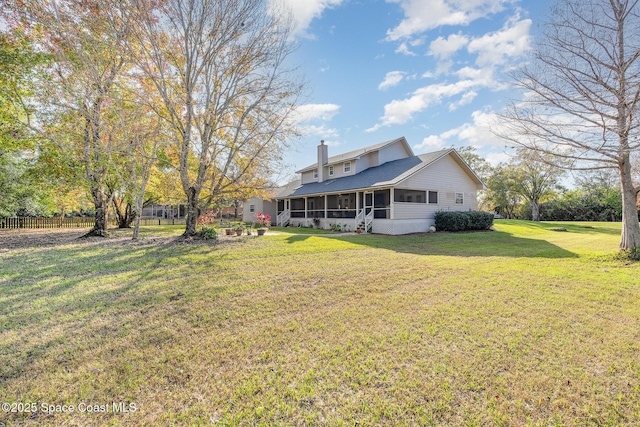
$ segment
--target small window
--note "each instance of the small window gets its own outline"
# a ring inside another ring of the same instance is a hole
[[[333,176],[334,174],[334,166],[329,166],[329,176]]]
[[[455,195],[455,204],[464,204],[464,193],[460,193],[456,192]]]
[[[428,203],[431,204],[438,204],[438,192],[436,191],[429,191],[428,194]]]
[[[351,162],[345,162],[344,165],[344,173],[349,173],[351,170]]]
[[[318,177],[318,171],[319,170],[315,169],[313,171],[313,179],[317,179]]]
[[[249,207],[249,211],[250,213],[254,213],[255,211],[255,205],[251,204]]]

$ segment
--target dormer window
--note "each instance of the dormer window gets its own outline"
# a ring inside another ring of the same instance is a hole
[[[344,173],[348,173],[351,172],[351,162],[345,162],[344,165]]]
[[[329,176],[333,176],[334,174],[334,166],[329,166]]]
[[[318,171],[319,170],[315,169],[313,171],[313,179],[318,179]]]

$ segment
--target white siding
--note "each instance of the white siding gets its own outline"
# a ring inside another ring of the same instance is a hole
[[[329,167],[325,165],[325,181],[330,179],[341,178],[341,177],[353,175],[355,170],[355,160],[351,160],[351,172],[344,174],[344,162],[333,164],[334,168],[334,176],[329,176]]]
[[[362,156],[355,161],[355,172],[357,173],[369,168],[372,167],[378,166],[378,159],[379,155],[378,151],[372,151]],[[353,162],[352,167],[353,169]]]
[[[272,202],[255,197],[252,198],[244,202],[243,207],[243,211],[242,222],[255,222],[256,220],[254,214],[259,212],[263,213],[267,213],[271,215],[271,219],[275,226],[276,216],[276,208],[277,206],[275,201]],[[254,205],[254,212],[250,212],[250,205]]]
[[[427,218],[427,214],[429,210],[429,205],[422,203],[417,203],[395,202],[394,205],[394,218],[399,219]]]
[[[301,174],[301,184],[304,184],[312,182],[316,182],[318,180],[313,178],[313,171],[309,171]]]
[[[430,166],[414,175],[397,186],[397,188],[410,189],[414,189],[438,192],[438,204],[427,204],[427,218],[432,219],[435,212],[440,210],[455,211],[477,210],[477,189],[475,181],[470,177],[465,172],[451,156],[447,155]],[[395,218],[401,219],[410,217],[401,215],[413,215],[413,211],[403,211],[403,208],[398,209],[399,204],[395,204]],[[455,192],[460,192],[464,193],[464,204],[455,204]]]
[[[379,152],[379,165],[387,162],[404,158],[408,157],[411,153],[408,153],[404,145],[401,141],[395,143],[383,148]]]
[[[373,233],[394,235],[407,234],[412,233],[427,232],[429,228],[435,222],[431,219],[413,219],[401,220],[379,219],[374,219],[373,224]]]

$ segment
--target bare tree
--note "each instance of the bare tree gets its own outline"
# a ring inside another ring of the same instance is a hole
[[[526,92],[523,100],[512,105],[502,116],[504,122],[499,133],[501,137],[542,154],[546,162],[576,170],[616,169],[620,177],[623,206],[623,220],[620,246],[621,250],[637,250],[640,246],[640,229],[636,205],[640,186],[633,179],[634,173],[631,157],[640,147],[638,131],[638,103],[640,97],[640,7],[637,0],[561,0],[554,9],[538,46],[533,53],[531,62],[514,74],[516,85]]]
[[[153,82],[163,101],[164,117],[173,132],[172,142],[179,164],[181,183],[187,202],[187,216],[185,236],[195,235],[198,213],[227,192],[236,191],[240,183],[251,185],[248,175],[259,176],[271,173],[289,139],[296,131],[290,116],[303,87],[293,70],[286,68],[286,61],[294,49],[290,36],[291,24],[281,17],[289,15],[271,13],[265,0],[169,0],[160,3],[143,0],[132,0],[133,7],[122,7],[123,13],[112,18],[114,26],[134,29],[137,39],[129,47],[139,67]]]

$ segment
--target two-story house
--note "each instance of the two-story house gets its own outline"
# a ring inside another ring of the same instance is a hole
[[[403,234],[428,231],[429,227],[434,224],[434,213],[441,210],[464,211],[477,209],[477,191],[485,187],[481,180],[453,148],[415,156],[406,139],[402,137],[332,157],[328,157],[328,148],[322,140],[318,148],[317,162],[296,172],[300,174],[300,185],[276,196],[277,204],[277,220],[273,222],[280,226],[289,225],[314,226],[327,229],[337,223],[343,229],[354,231],[358,229],[385,234]]]

